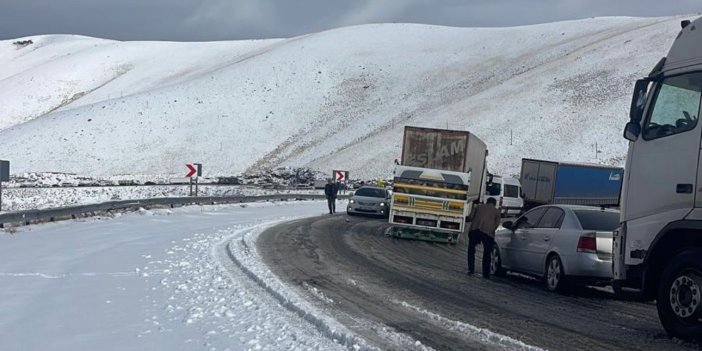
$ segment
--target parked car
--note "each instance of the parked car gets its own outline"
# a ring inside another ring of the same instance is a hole
[[[612,244],[613,232],[619,225],[619,210],[572,205],[547,205],[535,208],[525,213],[513,223],[509,221],[503,223],[504,229],[498,230],[495,236],[491,268],[493,274],[500,276],[506,271],[512,271],[543,278],[548,291],[562,291],[569,282],[594,283],[609,283],[612,277]]]
[[[495,198],[498,207],[501,211],[502,216],[505,217],[512,215],[518,215],[521,213],[524,203],[521,195],[522,191],[520,183],[518,179],[510,177],[503,177],[496,175],[492,175],[492,182],[486,186],[486,197],[483,199],[491,198]]]
[[[348,215],[361,214],[369,214],[374,215],[387,216],[389,207],[390,193],[386,188],[370,186],[363,186],[351,194],[351,198],[348,203],[347,210]]]

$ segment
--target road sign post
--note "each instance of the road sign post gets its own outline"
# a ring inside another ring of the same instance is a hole
[[[199,178],[202,174],[202,164],[200,163],[195,163],[193,164],[197,166],[197,171],[195,179],[195,196],[198,196],[198,184]]]
[[[199,195],[198,194],[198,179],[202,174],[202,164],[198,163],[191,164],[186,164],[186,168],[188,169],[188,174],[187,172],[186,177],[190,178],[189,187],[189,196],[193,196],[193,182],[195,186],[195,196]],[[193,180],[193,175],[195,179]]]
[[[333,179],[337,182],[346,182],[348,179],[348,171],[340,170],[334,170],[332,175],[332,179]]]
[[[334,170],[332,176],[332,180],[333,178],[335,182],[340,183],[346,184],[348,180],[348,176],[349,172],[348,171],[340,170]],[[340,189],[342,193],[344,193],[344,190]],[[346,186],[342,187],[345,189]]]
[[[10,179],[9,174],[10,162],[5,160],[0,160],[0,212],[2,209],[2,182],[9,181]]]

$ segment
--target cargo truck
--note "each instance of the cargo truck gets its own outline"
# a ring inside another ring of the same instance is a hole
[[[401,159],[394,170],[393,189],[388,222],[392,225],[387,234],[398,237],[455,244],[465,229],[466,219],[472,209],[473,204],[478,202],[485,192],[487,147],[485,143],[469,132],[464,131],[423,128],[406,126],[404,130]]]
[[[618,206],[620,195],[623,173],[622,168],[596,164],[581,163],[558,162],[530,159],[522,159],[520,182],[526,210],[543,204],[565,204],[610,207]]]
[[[701,339],[702,334],[702,160],[700,153],[702,142],[702,125],[699,121],[702,92],[702,18],[693,22],[685,21],[667,56],[659,61],[647,77],[639,80],[635,83],[630,112],[630,121],[625,125],[624,136],[629,142],[622,193],[621,226],[614,234],[613,247],[613,288],[619,294],[636,296],[646,300],[656,299],[659,318],[668,335],[684,339]]]

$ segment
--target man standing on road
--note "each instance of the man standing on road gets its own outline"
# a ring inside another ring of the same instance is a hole
[[[490,273],[491,256],[493,248],[495,232],[500,223],[500,213],[496,206],[496,200],[493,198],[488,198],[486,204],[482,204],[474,207],[469,217],[471,223],[469,232],[468,255],[468,274],[474,274],[475,249],[478,243],[482,243],[483,251],[482,266],[483,274],[483,278],[490,279]]]
[[[331,178],[329,178],[326,185],[324,190],[328,203],[329,213],[331,214],[335,213],[335,203],[338,191],[338,188]]]

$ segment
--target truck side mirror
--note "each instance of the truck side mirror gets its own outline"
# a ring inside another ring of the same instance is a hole
[[[648,87],[651,81],[647,79],[641,79],[637,81],[635,85],[630,108],[630,121],[639,121],[642,119],[645,106],[646,102]]]
[[[624,132],[624,138],[632,142],[637,140],[641,132],[641,127],[638,121],[631,121],[626,124]]]

